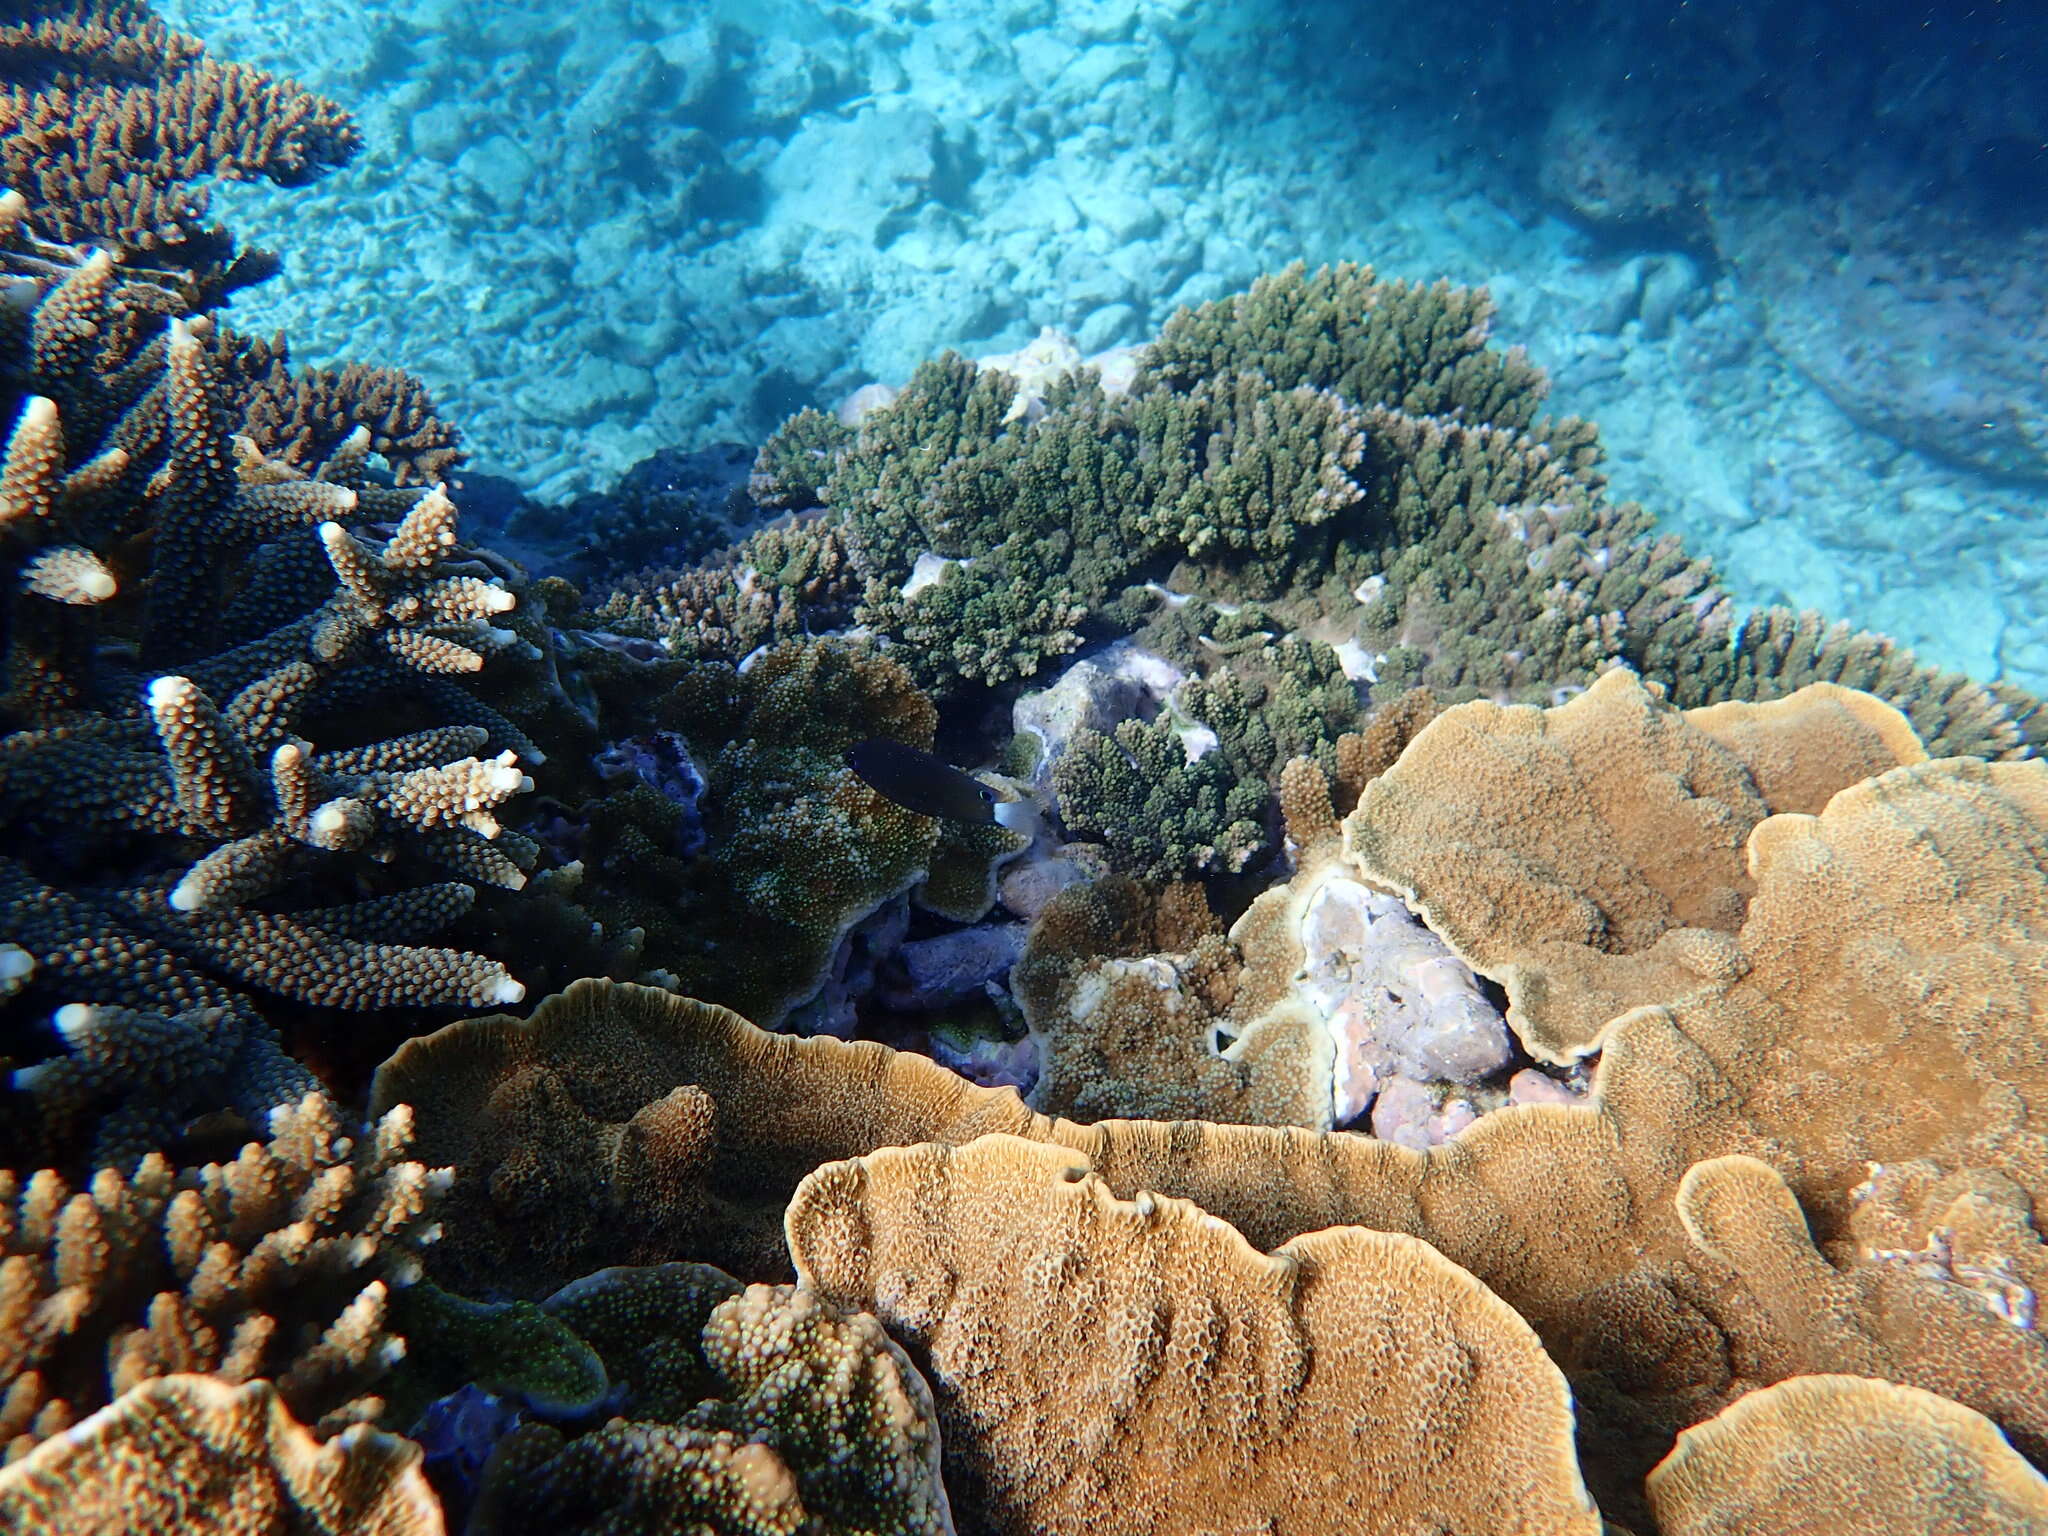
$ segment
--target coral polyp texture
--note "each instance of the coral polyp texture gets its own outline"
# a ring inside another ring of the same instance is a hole
[[[950,353],[749,447],[659,455],[611,493],[548,509],[457,471],[460,440],[411,376],[380,363],[303,369],[217,312],[270,264],[203,224],[206,176],[306,181],[357,151],[339,107],[231,64],[124,1],[32,7],[0,24],[0,637],[0,1525],[35,1536],[111,1530],[929,1536],[960,1532],[1582,1533],[2037,1531],[2048,1521],[2048,1354],[2039,1329],[2048,1072],[2048,717],[2014,686],[1941,671],[1842,619],[1738,604],[1646,509],[1608,498],[1592,424],[1544,414],[1544,371],[1493,342],[1485,292],[1298,265],[1179,311],[1154,340],[1083,363],[1058,336],[980,363]],[[880,741],[906,777],[869,781]]]
[[[236,1385],[217,1376],[176,1373],[140,1385],[63,1437],[50,1442],[0,1473],[0,1516],[25,1536],[86,1536],[115,1529],[169,1533],[203,1521],[209,1528],[237,1531],[293,1531],[315,1536],[440,1536],[445,1528],[438,1500],[421,1471],[419,1447],[401,1438],[358,1426],[321,1445],[296,1421],[265,1382]]]

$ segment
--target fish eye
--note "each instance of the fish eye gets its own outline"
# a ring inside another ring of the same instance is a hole
[[[994,791],[989,786],[982,786],[979,790],[980,799],[985,803],[994,803],[996,798]]]

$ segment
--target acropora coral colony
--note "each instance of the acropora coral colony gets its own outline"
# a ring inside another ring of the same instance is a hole
[[[1927,668],[1880,636],[1779,609],[1739,617],[1707,566],[1603,489],[1594,427],[1544,415],[1537,365],[1490,345],[1484,294],[1297,267],[1176,317],[1134,355],[1013,371],[946,355],[857,416],[802,411],[759,450],[730,548],[586,590],[463,540],[459,439],[403,373],[293,369],[284,344],[237,335],[219,306],[276,265],[206,221],[205,176],[305,181],[351,158],[359,136],[338,106],[205,52],[130,0],[14,5],[0,24],[4,626],[0,890],[0,1527],[29,1536],[106,1531],[923,1533],[2042,1532],[2048,1519],[2048,1351],[2037,1328],[2048,1060],[2048,715],[2018,691]],[[878,737],[965,763],[1016,813],[989,825],[934,821],[875,793],[845,758]],[[649,548],[674,503],[624,498],[604,525]]]

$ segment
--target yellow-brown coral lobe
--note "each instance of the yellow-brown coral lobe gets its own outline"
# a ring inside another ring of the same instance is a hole
[[[1470,964],[1507,987],[1511,1022],[1531,1055],[1559,1064],[1590,1051],[1602,1025],[1634,1005],[1669,999],[1727,978],[1750,887],[1741,849],[1748,832],[1774,810],[1817,810],[1835,790],[1924,753],[1899,713],[1877,700],[1837,688],[1764,705],[1721,705],[1696,718],[1669,708],[1627,672],[1614,669],[1565,705],[1547,711],[1475,701],[1444,712],[1419,733],[1394,767],[1373,781],[1346,822],[1349,852],[1367,877],[1402,894]]]
[[[181,1374],[152,1380],[0,1472],[0,1525],[17,1536],[179,1536],[196,1531],[297,1533],[301,1536],[442,1536],[441,1506],[420,1469],[420,1449],[410,1441],[359,1426],[322,1445],[294,1420],[267,1382],[235,1385],[216,1376]]]
[[[503,1016],[468,1020],[406,1043],[379,1071],[371,1095],[379,1110],[409,1102],[417,1112],[421,1154],[458,1170],[441,1213],[447,1236],[431,1253],[436,1272],[464,1283],[538,1297],[597,1265],[688,1257],[712,1261],[748,1279],[786,1274],[779,1223],[791,1189],[818,1163],[887,1145],[1043,1126],[1011,1090],[979,1089],[927,1059],[874,1044],[769,1034],[728,1010],[651,988],[586,979],[542,1003],[527,1020]]]
[[[1794,1536],[1825,1531],[1830,1536],[1935,1536],[1967,1532],[1974,1536],[2034,1536],[2048,1527],[2048,1480],[2027,1463],[1984,1416],[1916,1388],[1852,1375],[1801,1376],[1747,1395],[1715,1417],[1680,1434],[1676,1448],[1649,1474],[1648,1489],[1661,1536]]]
[[[1311,1233],[1267,1255],[1189,1202],[1146,1193],[1120,1200],[1071,1151],[995,1134],[958,1147],[896,1147],[815,1171],[792,1199],[787,1230],[802,1282],[843,1307],[873,1307],[927,1364],[939,1402],[954,1493],[991,1531],[1029,1533],[1258,1529],[1275,1533],[1389,1533],[1440,1528],[1471,1532],[1597,1533],[1602,1527],[1576,1471],[1566,1385],[1525,1323],[1474,1278],[1416,1239],[1346,1227]]]

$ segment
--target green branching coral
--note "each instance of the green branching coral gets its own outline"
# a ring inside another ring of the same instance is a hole
[[[1009,412],[1016,393],[1015,381],[998,371],[979,371],[971,361],[950,353],[921,365],[896,400],[862,418],[854,443],[843,452],[821,491],[825,504],[841,512],[855,538],[857,557],[870,579],[899,582],[908,579],[919,555],[927,551],[950,559],[973,554],[997,542],[988,529],[961,518],[945,504],[946,496],[985,491],[974,483],[981,460],[1008,436]]]
[[[1111,736],[1082,729],[1054,769],[1053,783],[1068,830],[1079,838],[1104,842],[1115,868],[1161,882],[1195,873],[1237,873],[1268,842],[1263,816],[1268,797],[1264,779],[1236,775],[1217,750],[1191,756],[1183,730],[1164,717],[1151,723],[1126,719]]]
[[[1032,675],[1049,659],[1078,648],[1097,614],[1133,581],[1164,577],[1182,560],[1231,591],[1278,592],[1296,567],[1326,561],[1327,541],[1314,533],[1358,501],[1351,475],[1364,449],[1358,414],[1333,393],[1311,389],[1276,390],[1258,374],[1232,372],[1181,390],[1159,389],[1140,397],[1110,397],[1086,371],[1054,382],[1032,412],[1018,411],[1015,380],[952,356],[922,366],[897,400],[865,416],[849,441],[833,449],[803,447],[817,436],[816,423],[795,423],[764,454],[764,463],[832,464],[816,491],[840,527],[865,586],[856,619],[898,642],[921,685],[943,693],[965,683],[997,685]]]
[[[1352,477],[1365,448],[1359,414],[1334,393],[1304,388],[1278,389],[1261,373],[1238,371],[1203,379],[1184,393],[1162,390],[1138,397],[1130,413],[1139,436],[1144,485],[1121,530],[1141,546],[1176,551],[1221,582],[1218,591],[1277,596],[1297,566],[1315,570],[1327,557],[1327,540],[1310,536],[1312,531],[1358,503],[1360,491]]]
[[[1277,786],[1281,769],[1292,758],[1310,757],[1327,771],[1333,770],[1336,738],[1358,727],[1360,694],[1333,646],[1290,631],[1286,614],[1298,607],[1249,604],[1226,610],[1196,598],[1155,614],[1140,634],[1144,645],[1192,674],[1175,695],[1174,706],[1183,716],[1216,732],[1222,750],[1245,771]]]
[[[798,511],[821,504],[821,490],[834,471],[840,454],[854,443],[856,432],[829,415],[807,406],[788,419],[762,447],[755,460],[748,489],[756,505]]]
[[[661,640],[670,655],[686,660],[719,660],[736,663],[760,648],[838,628],[848,620],[864,585],[848,550],[843,527],[837,522],[813,517],[764,527],[718,558],[696,567],[637,573],[622,580],[589,616],[588,623]]]
[[[1070,547],[1065,540],[1018,538],[969,562],[947,563],[934,583],[897,588],[875,581],[856,614],[862,623],[899,641],[903,658],[921,684],[938,692],[967,681],[998,685],[1035,674],[1049,659],[1078,649],[1088,605],[1063,576]]]
[[[1547,376],[1517,348],[1503,354],[1487,344],[1492,305],[1484,290],[1458,288],[1443,280],[1430,284],[1379,281],[1371,267],[1347,262],[1309,272],[1300,262],[1256,280],[1249,291],[1176,313],[1142,355],[1134,393],[1158,386],[1182,391],[1235,371],[1257,372],[1281,390],[1301,386],[1333,392],[1358,407],[1385,406],[1414,417],[1454,414],[1515,429],[1531,428],[1548,387]],[[1580,447],[1591,448],[1591,429],[1579,421],[1549,424],[1537,435],[1581,470]]]

